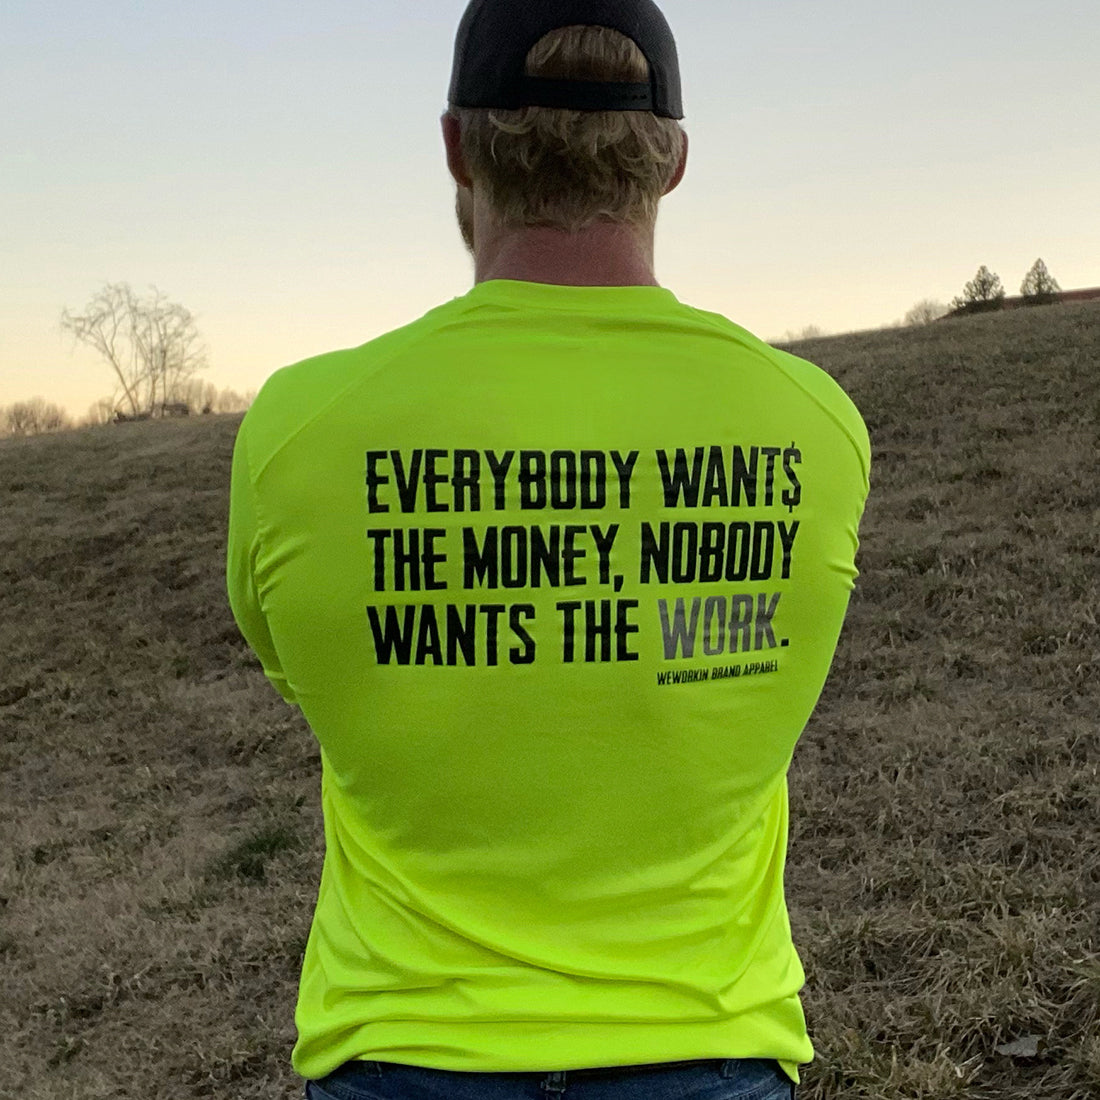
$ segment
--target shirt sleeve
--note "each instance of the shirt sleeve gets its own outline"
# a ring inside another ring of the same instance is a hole
[[[234,447],[231,478],[227,548],[226,581],[230,607],[241,633],[260,661],[265,674],[286,701],[296,705],[297,701],[284,673],[262,607],[255,576],[255,567],[260,535],[255,492],[247,450],[245,426],[242,422]]]

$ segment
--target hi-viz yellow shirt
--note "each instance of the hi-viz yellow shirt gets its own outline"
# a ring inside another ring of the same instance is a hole
[[[829,670],[856,573],[857,530],[868,491],[869,443],[859,412],[819,367],[771,348],[725,318],[685,306],[663,287],[585,288],[495,280],[360,348],[332,353],[275,372],[243,419],[234,454],[228,560],[228,592],[237,621],[275,687],[302,710],[321,746],[326,855],[301,977],[293,1067],[305,1078],[320,1078],[349,1059],[372,1059],[456,1071],[547,1071],[711,1058],[775,1057],[792,1078],[813,1055],[798,994],[805,978],[790,932],[783,880],[788,828],[787,767]]]

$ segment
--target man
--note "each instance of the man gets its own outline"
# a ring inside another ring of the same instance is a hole
[[[443,137],[477,281],[471,292],[360,348],[323,355],[274,374],[243,421],[234,455],[228,573],[232,610],[275,687],[302,710],[321,745],[326,857],[303,966],[293,1062],[313,1098],[529,1097],[789,1097],[811,1050],[799,997],[805,977],[791,938],[783,890],[789,762],[830,666],[856,573],[857,531],[868,489],[869,443],[859,412],[819,368],[769,347],[725,318],[682,305],[653,275],[653,235],[658,201],[681,181],[686,164],[677,55],[669,26],[650,0],[473,0],[461,24]]]

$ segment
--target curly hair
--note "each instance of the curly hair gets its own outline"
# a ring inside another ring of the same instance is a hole
[[[473,180],[485,187],[492,207],[505,227],[549,227],[575,232],[597,221],[651,226],[655,223],[658,204],[674,176],[683,153],[684,131],[677,121],[638,111],[586,111],[529,107],[515,111],[449,107],[450,113],[460,121],[462,150]],[[642,82],[649,80],[649,63],[633,41],[616,31],[602,27],[572,26],[555,30],[540,40],[527,55],[526,71],[529,76],[560,79]]]

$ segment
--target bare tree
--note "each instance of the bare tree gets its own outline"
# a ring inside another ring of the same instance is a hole
[[[76,341],[87,344],[101,354],[113,371],[121,391],[133,416],[143,413],[157,414],[165,404],[179,401],[187,383],[207,362],[193,314],[152,286],[149,297],[140,298],[127,283],[107,284],[92,299],[81,314],[64,309],[61,319],[62,330],[71,333]]]
[[[191,412],[214,413],[235,413],[247,410],[255,396],[255,390],[242,394],[231,388],[218,389],[213,383],[199,378],[192,378],[180,389],[178,400],[187,404]]]
[[[43,397],[35,397],[25,401],[16,403],[0,411],[0,422],[5,433],[12,436],[28,436],[64,430],[73,426],[70,416],[60,406],[47,402]]]
[[[817,325],[807,325],[795,331],[794,329],[789,329],[784,333],[782,341],[772,341],[775,343],[794,344],[801,340],[817,340],[829,334],[824,329]]]
[[[201,378],[193,377],[179,390],[178,400],[186,402],[191,412],[197,413],[202,411],[216,399],[218,391],[215,385]]]
[[[212,406],[212,411],[222,413],[234,413],[247,411],[255,396],[255,391],[242,394],[230,388],[225,388],[218,392]]]
[[[949,308],[938,301],[930,299],[924,299],[915,304],[905,315],[903,325],[909,327],[929,324],[946,315]]]
[[[95,426],[109,424],[115,412],[115,402],[110,399],[104,398],[96,401],[89,408],[82,422],[85,426]]]
[[[249,391],[243,394],[229,387],[218,389],[214,384],[198,379],[193,379],[186,390],[186,398],[192,410],[204,413],[234,413],[246,411],[255,397],[255,391]]]

